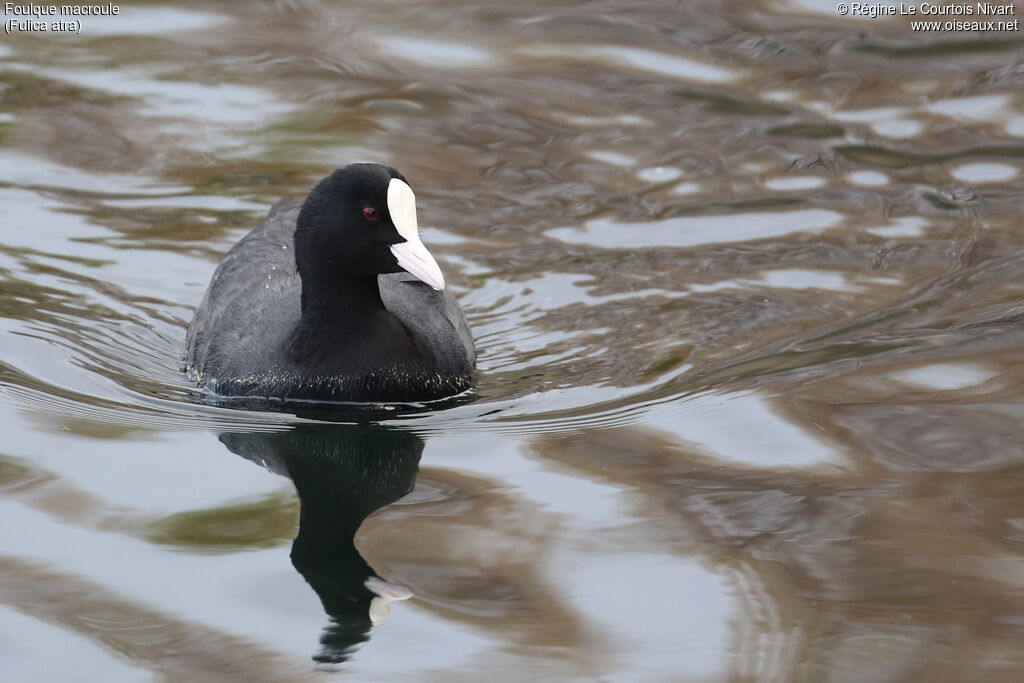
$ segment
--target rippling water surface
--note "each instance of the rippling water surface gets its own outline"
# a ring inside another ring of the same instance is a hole
[[[81,36],[12,33],[0,45],[0,678],[13,681],[588,680],[1018,681],[1024,673],[1024,404],[1024,199],[1024,40],[1021,33],[911,33],[906,18],[840,19],[829,2],[423,3],[246,2],[123,5],[120,16],[83,18]],[[481,368],[475,401],[426,412],[319,418],[203,406],[179,371],[186,327],[220,256],[283,195],[301,196],[333,167],[364,159],[397,165],[417,190],[423,234],[461,300],[477,338]]]

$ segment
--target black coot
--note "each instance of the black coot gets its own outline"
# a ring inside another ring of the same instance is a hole
[[[468,324],[454,297],[446,290],[442,272],[419,238],[414,193],[398,170],[377,164],[353,164],[337,170],[315,186],[303,204],[285,198],[272,207],[266,221],[232,247],[216,270],[187,334],[186,370],[195,381],[217,395],[317,401],[418,402],[452,396],[468,389],[473,381],[476,353]]]

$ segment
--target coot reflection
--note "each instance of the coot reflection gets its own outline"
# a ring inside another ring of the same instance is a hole
[[[389,614],[390,602],[411,597],[409,590],[380,578],[354,547],[354,536],[365,518],[378,509],[401,498],[412,490],[424,445],[421,439],[411,432],[372,425],[323,425],[301,425],[289,431],[270,433],[225,433],[219,439],[233,452],[292,479],[300,500],[300,527],[291,552],[292,563],[318,595],[331,621],[321,636],[322,651],[313,658],[322,663],[340,663],[349,658],[360,643],[368,639],[371,627]]]

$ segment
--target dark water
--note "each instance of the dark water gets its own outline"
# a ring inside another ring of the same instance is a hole
[[[0,445],[0,679],[16,681],[546,680],[837,681],[1018,681],[1024,673],[1024,403],[1024,243],[1021,180],[1024,163],[1024,39],[1020,33],[911,32],[906,18],[840,19],[828,2],[426,3],[123,4],[120,16],[83,18],[80,36],[13,33],[0,42]],[[389,415],[370,425],[197,405],[178,369],[187,325],[219,257],[282,195],[301,196],[333,167],[361,159],[395,164],[416,188],[423,235],[467,312],[481,353],[477,400],[445,410]]]

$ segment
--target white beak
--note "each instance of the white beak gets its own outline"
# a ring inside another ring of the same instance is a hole
[[[390,613],[390,603],[409,599],[414,595],[407,587],[385,581],[376,577],[368,577],[364,583],[366,587],[377,596],[372,599],[369,609],[369,615],[372,625],[377,625],[386,619]]]
[[[393,223],[399,233],[407,241],[392,245],[391,250],[399,266],[436,290],[443,290],[445,286],[444,278],[439,266],[419,238],[414,194],[409,185],[397,178],[392,178],[388,186],[387,197],[388,209]]]

